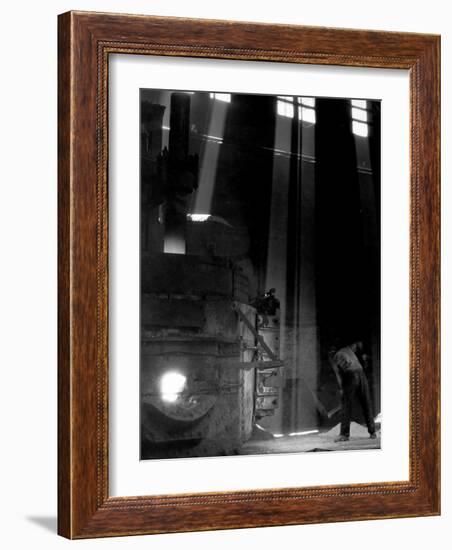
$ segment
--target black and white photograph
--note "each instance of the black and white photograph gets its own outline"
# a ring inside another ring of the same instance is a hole
[[[140,170],[141,174],[140,239],[140,406],[141,460],[150,459],[377,449],[381,448],[380,337],[380,101],[368,98],[341,98],[140,89]]]
[[[411,550],[451,548],[452,528],[452,399],[452,266],[452,100],[452,20],[449,2],[340,1],[294,2],[175,0],[54,0],[27,2],[3,3],[1,115],[1,309],[2,422],[1,489],[2,547],[6,550],[26,549],[135,550],[284,550],[384,550],[402,545]]]

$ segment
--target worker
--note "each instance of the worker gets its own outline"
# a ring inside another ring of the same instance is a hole
[[[251,303],[256,309],[261,318],[259,325],[262,327],[268,326],[269,322],[269,316],[275,316],[280,308],[280,302],[276,296],[276,288],[272,288],[264,293],[260,293]]]
[[[358,357],[365,357],[363,354],[363,344],[360,340],[353,343],[338,350],[332,357],[332,365],[335,370],[340,388],[342,401],[342,415],[340,431],[340,436],[334,441],[339,442],[349,441],[350,435],[350,429],[352,409],[352,405],[355,397],[359,399],[370,436],[371,440],[376,438],[376,433],[369,388],[367,378],[363,366]]]

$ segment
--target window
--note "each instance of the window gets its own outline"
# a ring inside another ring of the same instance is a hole
[[[315,98],[307,97],[298,97],[298,101],[300,105],[299,108],[299,118],[304,121],[314,124],[316,121],[315,102]]]
[[[351,108],[352,130],[353,134],[363,137],[367,137],[369,133],[369,111],[366,100],[351,100]]]
[[[210,98],[229,103],[231,102],[231,94],[223,93],[210,93]]]
[[[294,103],[296,99],[298,119],[313,124],[316,122],[315,103],[315,98],[305,97],[300,97],[296,98],[287,96],[278,96],[277,101],[277,114],[289,118],[293,118],[295,113],[295,107]]]
[[[279,96],[277,100],[277,114],[286,117],[293,118],[294,114],[293,98],[289,98],[284,96]]]

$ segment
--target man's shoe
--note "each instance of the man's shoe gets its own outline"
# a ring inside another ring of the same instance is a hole
[[[349,441],[349,436],[341,435],[340,435],[333,441],[338,442],[344,442]]]
[[[377,437],[376,433],[375,432],[370,434],[370,439],[376,439]]]

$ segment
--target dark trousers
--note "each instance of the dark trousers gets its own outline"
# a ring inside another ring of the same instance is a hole
[[[349,370],[341,373],[342,383],[342,417],[340,434],[349,438],[350,432],[350,428],[352,409],[352,404],[355,397],[359,400],[363,411],[369,434],[375,433],[375,426],[369,388],[366,376],[363,369],[358,369],[354,370]]]

